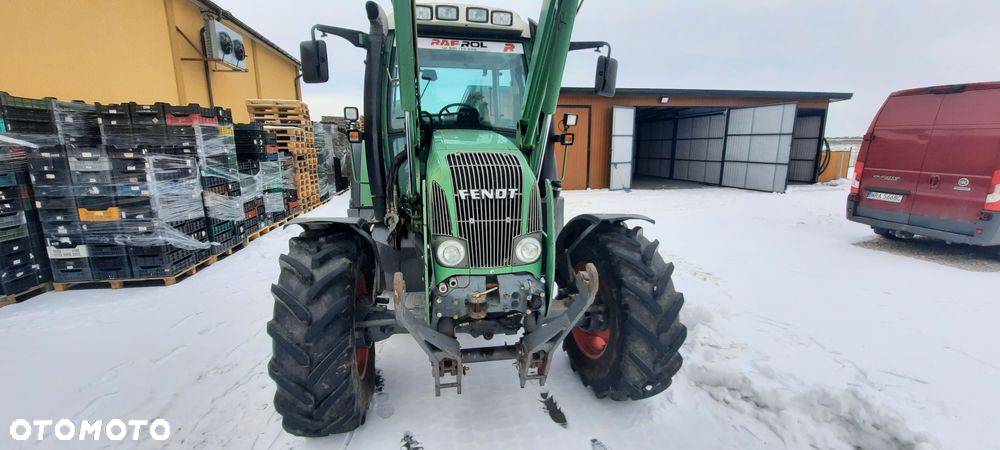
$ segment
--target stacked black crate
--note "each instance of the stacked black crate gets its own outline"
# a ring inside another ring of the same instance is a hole
[[[76,203],[82,236],[88,249],[92,280],[113,280],[128,279],[132,276],[125,246],[121,244],[121,237],[125,231],[121,227],[123,217],[118,202],[117,187],[112,168],[113,166],[106,146],[82,149],[76,148],[67,149],[67,157],[76,199]]]
[[[237,124],[235,128],[235,138],[245,218],[244,225],[248,234],[257,231],[271,223],[264,204],[264,191],[263,180],[260,174],[262,161],[266,162],[271,158],[277,158],[278,154],[275,137],[270,133],[266,132],[263,125],[255,124]]]
[[[43,241],[37,216],[32,199],[31,189],[27,174],[25,148],[0,139],[0,295],[18,295],[51,280]]]
[[[197,150],[209,234],[212,244],[212,254],[218,254],[246,240],[246,233],[243,225],[244,215],[240,184],[240,178],[231,116],[228,111],[217,107],[214,111],[216,124],[203,124],[195,126],[198,137]]]
[[[265,213],[272,223],[285,219],[289,214],[289,208],[286,199],[286,189],[294,189],[293,166],[294,158],[289,153],[281,152],[275,160],[262,161],[260,175],[263,192]]]
[[[4,137],[0,143],[0,214],[0,255],[4,256],[0,269],[0,294],[13,295],[51,281],[51,274],[45,247],[45,239],[40,225],[27,165],[27,146],[46,146],[55,144],[54,134],[56,129],[53,116],[51,99],[39,100],[12,96],[0,91],[0,131]],[[27,236],[13,238],[22,234]]]
[[[202,201],[202,191],[196,156],[196,136],[192,127],[183,125],[171,126],[167,119],[175,107],[164,104],[149,105],[130,105],[129,113],[132,143],[130,151],[116,150],[116,172],[120,178],[116,184],[123,216],[121,241],[128,246],[128,256],[134,278],[154,278],[175,276],[208,257],[210,245]]]
[[[29,167],[42,229],[45,236],[54,282],[92,281],[93,277],[88,239],[109,232],[109,226],[88,221],[96,215],[105,216],[114,213],[114,194],[108,184],[108,173],[95,167],[100,164],[100,134],[95,106],[79,102],[66,102],[51,100],[52,115],[55,126],[54,140],[56,145],[30,150]],[[88,222],[84,222],[81,211],[87,215]]]
[[[148,172],[151,168],[149,157],[165,142],[165,123],[163,117],[163,104],[144,105],[133,103],[116,104],[97,105],[103,145],[103,157],[107,158],[110,175],[109,187],[116,197],[116,208],[120,218],[119,223],[99,225],[106,231],[92,238],[89,245],[96,279],[117,279],[137,277],[132,264],[130,245],[136,242],[132,235],[144,231],[143,222],[153,220],[150,204],[150,189]]]

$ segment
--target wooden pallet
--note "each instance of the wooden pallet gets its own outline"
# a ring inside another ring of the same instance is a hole
[[[53,289],[51,283],[46,283],[28,289],[19,293],[0,296],[0,307],[6,306],[12,304],[25,300],[35,295],[39,295],[43,293],[48,292]]]
[[[297,100],[275,99],[250,99],[246,101],[248,111],[265,109],[280,110],[291,110],[308,111],[308,105],[301,101]]]
[[[171,286],[184,279],[197,273],[197,271],[209,266],[219,260],[218,255],[213,255],[208,258],[183,270],[172,276],[164,277],[148,277],[117,280],[102,280],[71,282],[56,282],[52,283],[53,289],[57,292],[65,291],[79,286],[100,287],[109,287],[112,289],[120,289],[124,287],[132,287],[138,285],[147,285],[155,283],[162,283],[163,286]]]

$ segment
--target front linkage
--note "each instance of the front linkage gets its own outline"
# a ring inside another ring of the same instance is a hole
[[[594,301],[598,288],[598,277],[596,268],[588,263],[585,270],[574,274],[576,292],[552,302],[550,315],[538,322],[534,315],[526,315],[523,325],[525,332],[519,342],[512,346],[506,345],[468,349],[462,349],[456,338],[433,329],[423,320],[415,316],[404,300],[407,295],[402,273],[395,273],[393,286],[395,320],[414,338],[430,359],[435,386],[435,394],[439,396],[442,388],[455,388],[461,395],[462,377],[466,370],[465,363],[470,363],[514,359],[517,365],[522,389],[528,380],[535,380],[544,385],[554,351],[570,333]],[[441,382],[444,375],[454,376],[453,381]],[[410,293],[411,297],[420,297],[421,293]]]

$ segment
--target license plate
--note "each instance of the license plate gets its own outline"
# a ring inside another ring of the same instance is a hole
[[[869,192],[867,198],[871,200],[875,200],[888,202],[895,203],[901,203],[904,198],[904,194],[896,194],[880,192]]]

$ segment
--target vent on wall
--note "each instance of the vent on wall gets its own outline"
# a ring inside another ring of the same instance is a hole
[[[247,71],[247,49],[242,35],[218,21],[207,18],[204,28],[205,32],[204,41],[207,59],[217,62],[238,71]]]

